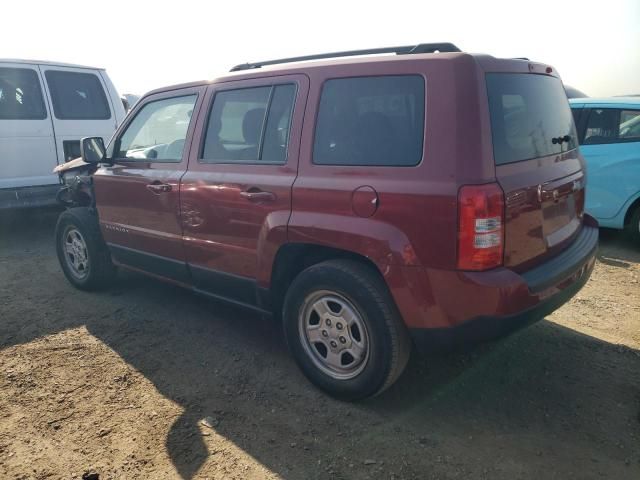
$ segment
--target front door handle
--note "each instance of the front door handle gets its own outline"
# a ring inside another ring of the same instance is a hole
[[[158,194],[170,192],[172,189],[172,185],[159,182],[155,182],[150,184],[146,185],[146,188],[155,194]]]
[[[255,188],[251,188],[247,190],[240,192],[240,196],[250,201],[273,201],[276,199],[276,195],[271,192],[265,191]]]

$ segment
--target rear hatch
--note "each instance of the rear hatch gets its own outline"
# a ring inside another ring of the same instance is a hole
[[[523,271],[556,254],[571,242],[581,228],[584,208],[585,180],[584,164],[577,148],[577,138],[573,119],[562,83],[557,77],[543,74],[507,73],[487,73],[486,77],[497,180],[505,193],[505,226],[504,265],[517,271]]]

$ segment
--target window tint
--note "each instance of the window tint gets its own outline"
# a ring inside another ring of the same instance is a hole
[[[261,159],[263,161],[278,163],[285,163],[286,158],[290,126],[296,91],[295,84],[275,86],[270,106],[264,136]]]
[[[111,115],[106,96],[99,78],[95,74],[61,71],[47,71],[45,75],[50,93],[56,118],[61,119],[109,119]]]
[[[26,120],[45,119],[47,116],[42,93],[37,73],[34,70],[25,68],[0,68],[0,120],[15,119]]]
[[[640,141],[640,110],[622,110],[620,119],[619,138],[622,140]]]
[[[617,138],[620,118],[620,111],[616,109],[592,109],[588,118],[584,142],[585,145],[615,142]]]
[[[156,162],[179,162],[182,158],[187,132],[191,119],[197,95],[190,95],[154,101],[144,105],[124,131],[116,145],[116,158],[148,160]]]
[[[423,78],[417,75],[345,78],[329,80],[323,86],[316,127],[313,158],[314,164],[329,165],[413,166],[418,164],[422,157],[424,130],[424,107],[425,99]]]
[[[292,83],[287,85],[269,86],[217,92],[210,112],[202,157],[202,162],[258,162],[285,163],[291,117],[295,98],[296,88]]]
[[[575,125],[578,125],[579,121],[581,116],[582,110],[581,108],[572,108],[571,110],[574,118],[574,121]]]
[[[584,142],[585,145],[601,144],[632,141],[640,141],[640,110],[622,110],[611,108],[598,109],[596,108],[591,110],[588,119]]]
[[[577,138],[573,118],[562,83],[557,78],[545,75],[525,74],[490,73],[486,75],[490,112],[495,163],[498,165],[531,159],[563,152],[577,147]],[[558,142],[559,137],[563,139],[568,135],[569,142]]]

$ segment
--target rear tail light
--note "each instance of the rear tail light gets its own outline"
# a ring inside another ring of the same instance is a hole
[[[457,268],[463,270],[480,271],[497,267],[503,264],[504,242],[504,193],[498,184],[491,184],[463,186],[459,191],[458,242]]]

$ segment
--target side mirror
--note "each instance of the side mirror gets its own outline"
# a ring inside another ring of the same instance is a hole
[[[90,163],[99,163],[105,160],[106,152],[103,139],[100,137],[86,137],[81,139],[80,147],[80,151],[83,161]]]

